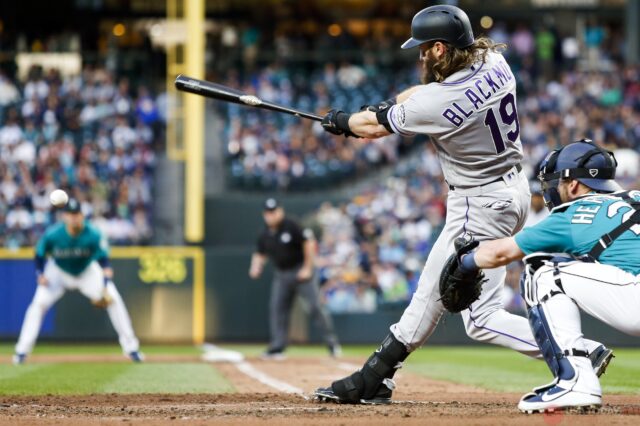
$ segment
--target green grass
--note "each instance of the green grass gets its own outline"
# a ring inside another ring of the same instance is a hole
[[[521,392],[549,382],[552,378],[547,366],[543,361],[535,360],[508,349],[490,346],[457,347],[427,346],[414,352],[405,363],[406,370],[435,379],[470,385],[497,391],[510,392]],[[640,394],[640,349],[615,349],[615,358],[601,381],[604,393]],[[326,349],[321,346],[294,346],[287,351],[290,357],[318,356],[326,354]],[[344,357],[359,357],[363,359],[370,355],[375,345],[361,346],[344,346],[343,351]],[[248,356],[255,356],[263,351],[265,347],[252,345],[224,345],[225,348],[239,351]]]
[[[83,355],[87,354],[106,355],[121,354],[122,352],[119,346],[109,343],[94,343],[90,344],[64,343],[48,343],[37,343],[33,354],[42,354],[51,355],[64,354]],[[197,347],[181,345],[145,345],[143,349],[144,353],[149,355],[154,354],[181,355],[199,355],[201,352]],[[0,355],[9,355],[13,354],[15,342],[13,343],[0,343]]]
[[[5,363],[0,363],[0,395],[77,394],[100,393],[209,393],[232,392],[234,387],[216,370],[214,365],[194,362],[132,364],[123,359],[123,363],[29,363],[18,367]],[[544,362],[533,360],[507,349],[484,346],[468,347],[425,347],[413,353],[408,359],[405,367],[407,371],[436,379],[471,385],[497,391],[522,392],[549,381],[551,377]],[[607,372],[601,380],[605,393],[640,394],[640,349],[616,349],[616,356]],[[38,345],[34,353],[43,355],[82,354],[108,355],[121,353],[118,345],[94,344],[52,344],[44,343]],[[145,345],[142,350],[148,355],[198,355],[201,350],[192,346],[154,346]],[[301,357],[326,356],[326,348],[322,346],[293,346],[287,351],[290,358]],[[375,349],[375,345],[349,346],[344,348],[344,357],[365,359]],[[237,350],[248,356],[256,356],[265,349],[265,345],[220,345],[227,349]],[[13,350],[13,344],[0,344],[0,356],[6,361]]]
[[[234,390],[231,384],[211,365],[199,363],[153,363],[143,364],[121,363],[46,363],[42,364],[26,364],[18,367],[0,363],[0,395],[82,394],[101,393],[211,393],[230,392]]]
[[[510,350],[494,347],[426,347],[413,353],[406,364],[407,370],[436,379],[472,385],[496,391],[520,392],[551,381],[552,377],[544,361],[534,360]],[[640,394],[640,349],[617,349],[613,360],[601,381],[604,393]]]

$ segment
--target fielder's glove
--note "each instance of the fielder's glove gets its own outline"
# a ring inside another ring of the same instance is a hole
[[[106,309],[113,301],[113,300],[109,294],[106,287],[103,290],[101,299],[96,300],[92,300],[92,304],[97,307],[102,309]]]
[[[479,241],[472,241],[468,242],[462,238],[458,238],[455,242],[456,252],[447,259],[440,276],[439,287],[442,303],[447,310],[453,313],[457,313],[469,307],[472,303],[478,299],[481,293],[483,283],[487,281],[484,274],[480,269],[475,272],[463,272],[460,267],[460,260],[462,256],[472,251],[479,245]]]
[[[337,135],[344,135],[348,137],[359,137],[350,131],[348,122],[351,114],[345,113],[344,111],[332,109],[323,117],[321,124],[325,131]]]

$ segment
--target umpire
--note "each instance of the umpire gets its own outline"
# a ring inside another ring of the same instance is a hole
[[[327,313],[321,306],[319,298],[319,287],[314,265],[316,244],[313,232],[309,229],[302,229],[299,224],[285,216],[285,211],[273,197],[264,202],[263,216],[266,226],[258,238],[256,250],[252,256],[249,275],[253,280],[260,277],[268,257],[272,260],[276,269],[272,285],[270,300],[270,330],[271,338],[269,347],[263,355],[264,359],[282,360],[287,345],[290,316],[294,298],[297,293],[305,299],[316,322],[321,328],[331,356],[335,357],[340,355],[340,347],[333,329],[332,321]]]

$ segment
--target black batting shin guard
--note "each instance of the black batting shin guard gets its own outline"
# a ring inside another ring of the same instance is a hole
[[[358,402],[362,399],[369,399],[375,396],[379,389],[384,379],[393,377],[397,369],[401,367],[402,363],[407,357],[409,353],[404,344],[400,343],[391,332],[383,341],[381,346],[372,354],[364,365],[360,370],[345,378],[336,381],[332,383],[332,389],[335,394],[341,398],[353,402]]]

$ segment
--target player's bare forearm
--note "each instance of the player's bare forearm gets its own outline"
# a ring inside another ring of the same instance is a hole
[[[348,122],[351,132],[359,136],[371,139],[376,139],[390,134],[390,132],[382,125],[378,123],[375,112],[365,110],[351,115]]]
[[[379,123],[375,112],[368,110],[367,110],[352,114],[348,122],[350,130],[357,135],[363,137],[371,139],[375,139],[386,136],[390,134],[386,127]],[[406,89],[395,97],[396,103],[401,103],[407,100],[414,93],[419,90],[420,86],[413,86],[413,87]]]
[[[524,254],[516,243],[514,237],[509,237],[496,240],[482,242],[474,255],[475,262],[478,267],[484,269],[490,269],[506,265],[512,262],[523,258]]]

